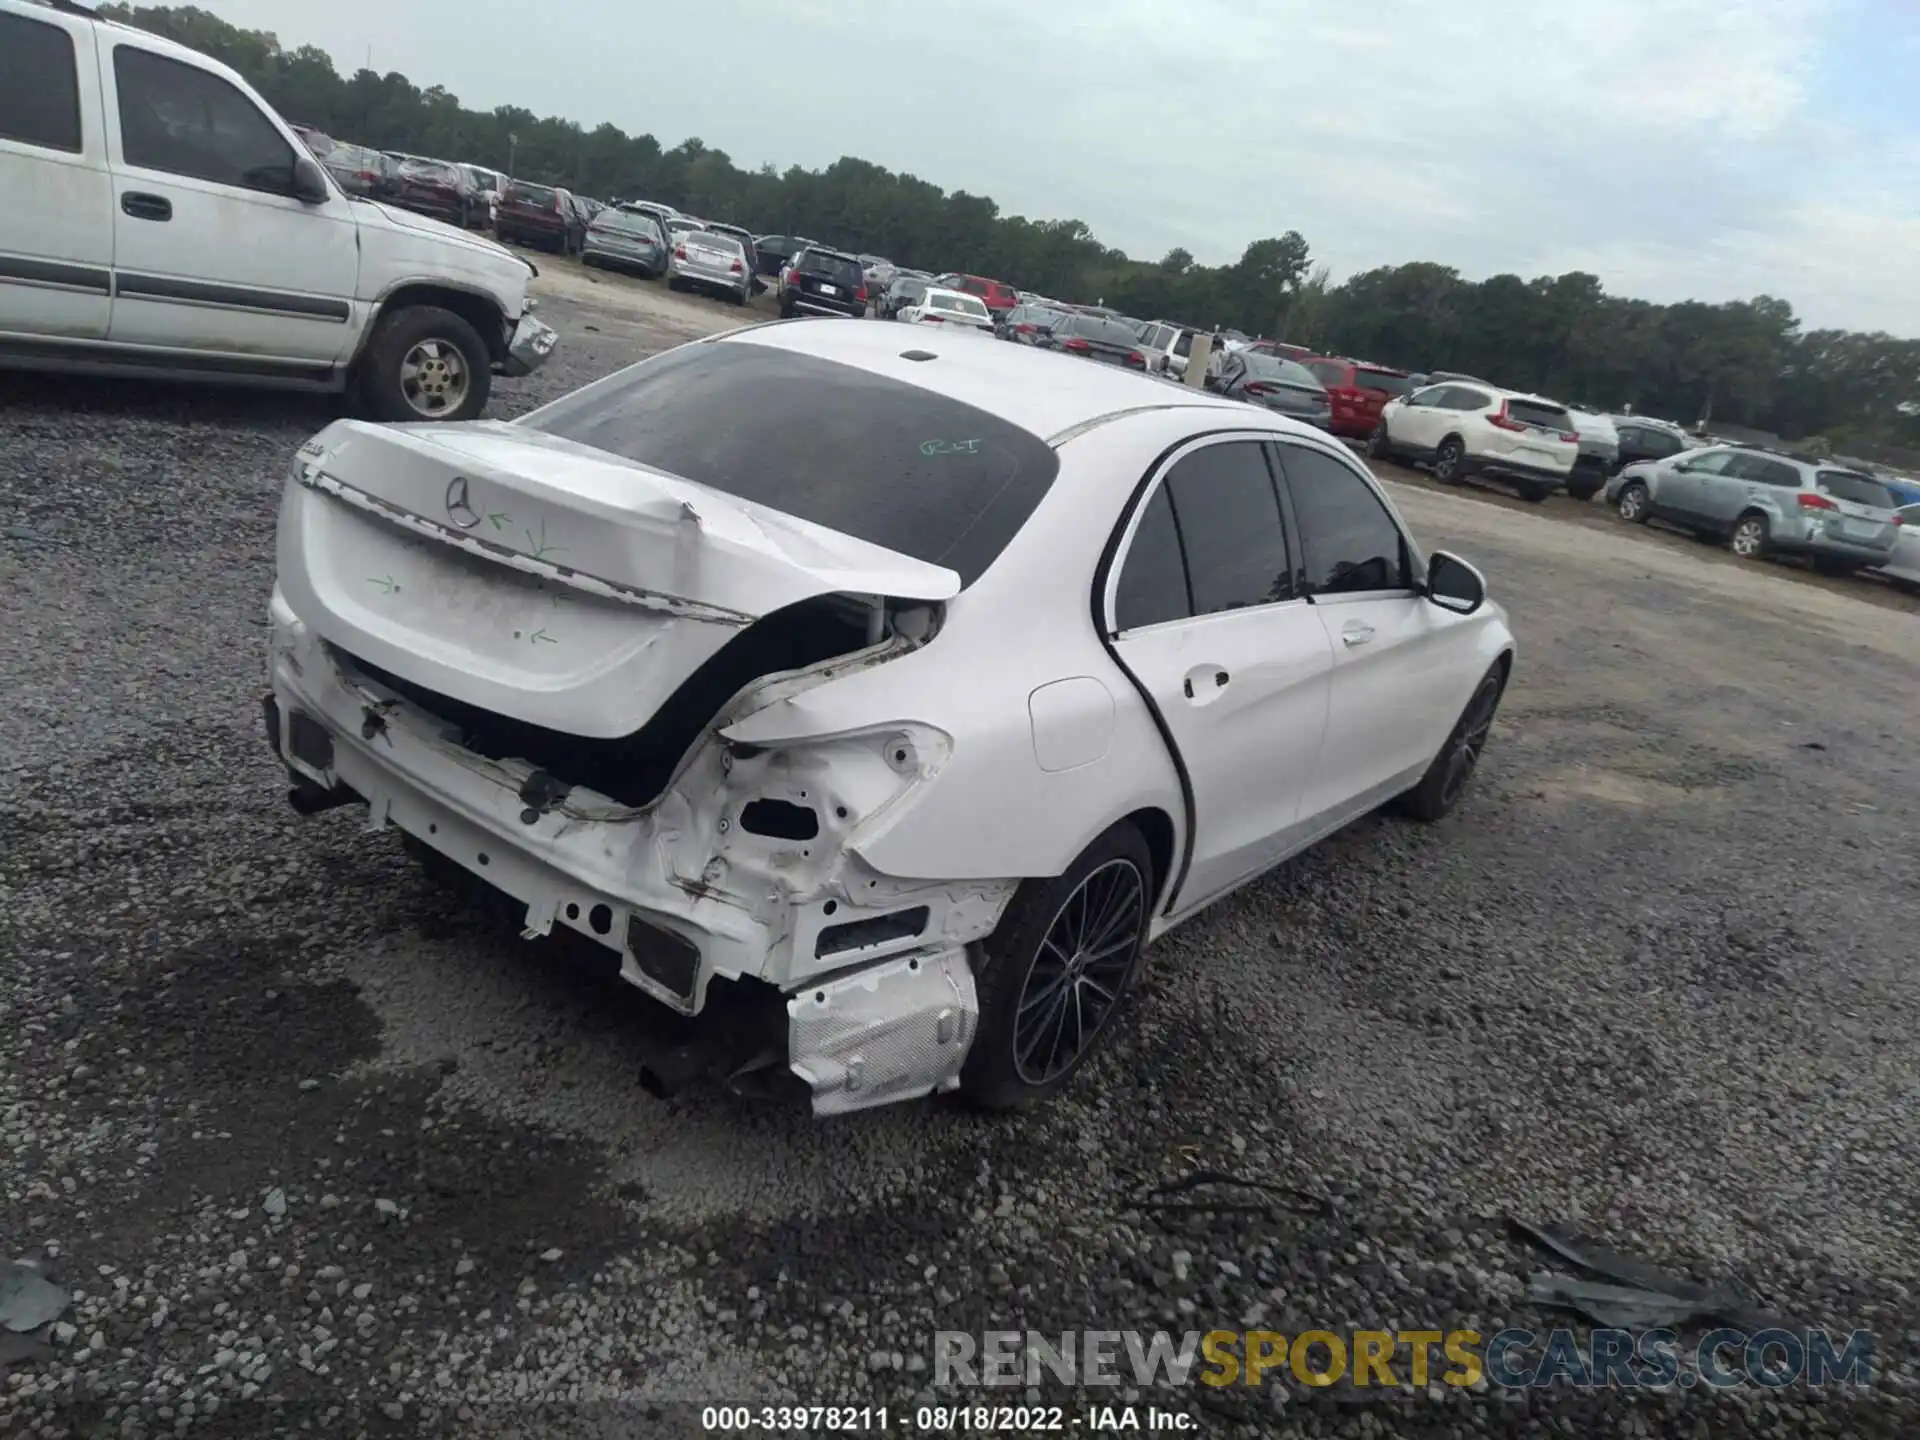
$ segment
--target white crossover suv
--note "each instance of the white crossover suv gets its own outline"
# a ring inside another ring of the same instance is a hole
[[[1573,417],[1563,404],[1537,396],[1503,390],[1475,381],[1449,380],[1388,401],[1368,442],[1368,454],[1377,459],[1410,458],[1430,463],[1434,479],[1446,485],[1481,476],[1511,484],[1524,499],[1538,502],[1567,487],[1582,441]]]
[[[434,862],[480,878],[522,907],[530,937],[564,926],[614,952],[625,979],[672,1009],[713,1021],[719,996],[759,995],[772,1036],[715,1026],[699,1072],[734,1075],[773,1045],[825,1114],[958,1087],[989,1106],[1015,1105],[1061,1087],[1112,1022],[1148,941],[1332,831],[1389,801],[1429,821],[1449,811],[1476,766],[1511,664],[1514,638],[1473,568],[1446,553],[1424,556],[1379,485],[1335,440],[1289,418],[1115,368],[924,330],[808,320],[766,324],[679,346],[508,423],[386,427],[337,421],[294,456],[280,512],[265,721],[301,812],[358,804]]]

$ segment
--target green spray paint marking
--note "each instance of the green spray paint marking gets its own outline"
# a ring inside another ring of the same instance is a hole
[[[544,629],[533,632],[529,642],[536,645],[541,643],[558,644],[557,640],[546,633]]]
[[[502,531],[512,523],[511,516],[504,512],[490,512],[487,518],[496,531]]]
[[[537,537],[532,529],[524,530],[531,548],[528,557],[537,560],[546,559],[553,555],[566,552],[566,548],[547,544],[544,518],[540,523],[539,533]]]
[[[382,588],[384,594],[397,593],[401,588],[390,574],[382,577],[369,577],[367,583],[373,584]]]
[[[930,458],[942,455],[977,454],[980,441],[976,439],[955,442],[937,439],[930,439],[920,443],[920,453]]]

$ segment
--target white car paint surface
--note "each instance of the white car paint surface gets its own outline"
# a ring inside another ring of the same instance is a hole
[[[270,657],[275,747],[309,800],[349,800],[524,904],[529,935],[563,925],[618,953],[624,978],[679,1011],[701,1012],[717,987],[759,987],[785,998],[790,1063],[824,1114],[959,1086],[995,1056],[1019,918],[1117,844],[1126,855],[1083,883],[1143,880],[1121,990],[1142,944],[1310,843],[1435,776],[1484,695],[1488,722],[1514,645],[1504,617],[1460,561],[1434,561],[1474,590],[1459,606],[1429,594],[1422,555],[1379,485],[1336,441],[1274,413],[1023,347],[901,336],[892,328],[803,321],[755,327],[683,346],[616,373],[511,424],[331,425],[300,451],[282,501]]]

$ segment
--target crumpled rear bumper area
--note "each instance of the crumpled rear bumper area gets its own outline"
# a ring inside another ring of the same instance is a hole
[[[598,809],[547,800],[538,770],[473,754],[433,715],[370,682],[304,626],[276,590],[272,610],[271,691],[263,705],[268,738],[293,781],[292,803],[302,814],[362,802],[370,832],[392,826],[525,908],[522,936],[533,940],[563,926],[619,954],[621,978],[686,1016],[702,1012],[713,979],[764,982],[785,997],[788,1067],[811,1087],[816,1114],[840,1113],[954,1088],[978,1022],[970,943],[989,933],[1014,886],[904,882],[873,874],[851,852],[832,862],[833,880],[780,894],[781,855],[765,870],[696,845],[686,791],[703,783],[694,762],[657,807],[632,810],[594,796]],[[737,837],[745,794],[716,785],[708,798],[726,812],[706,830]],[[711,776],[741,773],[728,759]]]

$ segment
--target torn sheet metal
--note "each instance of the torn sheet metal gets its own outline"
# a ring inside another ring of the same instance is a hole
[[[1743,1287],[1725,1283],[1703,1286],[1642,1259],[1580,1237],[1562,1226],[1537,1226],[1508,1215],[1508,1226],[1521,1236],[1598,1280],[1543,1273],[1529,1279],[1527,1297],[1536,1304],[1575,1311],[1602,1326],[1617,1328],[1676,1328],[1693,1323],[1720,1320],[1752,1331],[1782,1325],[1781,1317],[1767,1313]]]
[[[788,1001],[790,1068],[812,1088],[815,1115],[840,1114],[958,1087],[961,1067],[978,1026],[979,1006],[971,968],[962,947],[893,959],[839,978],[814,984]]]

